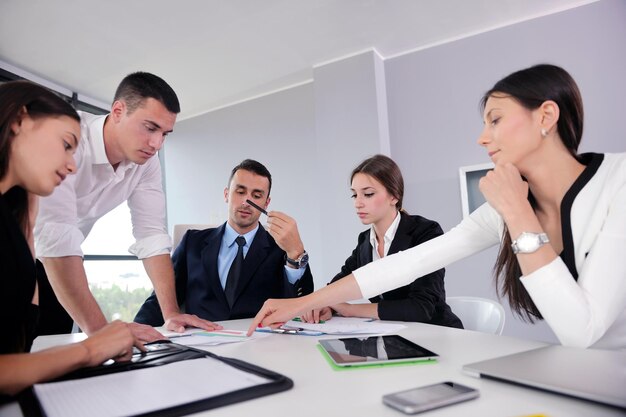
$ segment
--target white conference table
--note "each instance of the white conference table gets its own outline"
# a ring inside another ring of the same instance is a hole
[[[308,336],[273,334],[265,338],[210,347],[204,349],[219,355],[241,359],[288,376],[294,381],[294,387],[287,391],[195,414],[205,416],[295,416],[299,417],[314,416],[400,416],[405,415],[384,405],[381,398],[385,394],[420,386],[446,381],[458,382],[478,389],[481,396],[477,399],[426,412],[429,417],[457,416],[506,417],[518,417],[535,414],[544,414],[549,417],[602,416],[625,416],[623,410],[569,397],[506,383],[464,375],[461,369],[466,364],[541,347],[545,343],[418,323],[403,323],[408,326],[398,334],[440,355],[437,363],[387,367],[363,368],[341,371],[333,370],[315,346],[320,338],[334,338],[339,336]],[[42,336],[36,339],[33,348],[35,350],[79,340],[85,336],[75,335]],[[220,322],[226,329],[247,330],[250,319]]]

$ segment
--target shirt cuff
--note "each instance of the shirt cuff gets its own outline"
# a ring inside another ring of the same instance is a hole
[[[81,245],[85,239],[79,228],[71,225],[59,223],[52,223],[48,222],[43,225],[35,237],[35,250],[37,258],[54,257],[77,256],[83,257],[83,253],[81,249]]]
[[[301,279],[305,272],[306,268],[306,267],[302,268],[294,269],[296,268],[291,268],[285,265],[284,268],[286,276],[290,284],[294,284],[300,279]]]
[[[587,308],[584,304],[586,301],[580,297],[581,289],[573,278],[567,267],[560,257],[556,257],[553,261],[520,279],[545,321],[563,345],[581,347],[588,347],[598,339],[594,337],[593,321],[599,321],[601,317],[590,317]],[[574,307],[579,303],[580,307]],[[582,331],[583,328],[590,331]]]
[[[578,284],[573,278],[567,267],[560,257],[556,257],[553,261],[547,264],[527,275],[520,277],[520,280],[526,290],[541,313],[546,322],[552,326],[556,326],[555,320],[562,323],[575,319],[570,314],[570,310],[563,308],[562,300],[569,297],[577,291]]]
[[[557,256],[554,260],[529,274],[520,277],[520,280],[528,292],[533,298],[536,304],[544,299],[550,304],[554,304],[555,297],[564,289],[563,284],[564,280],[560,277],[566,277],[565,284],[569,281],[574,282],[569,271],[566,266],[560,258]]]
[[[139,240],[128,249],[130,253],[136,256],[140,259],[148,258],[154,256],[166,254],[170,254],[172,246],[171,237],[167,234],[159,234],[144,238]]]

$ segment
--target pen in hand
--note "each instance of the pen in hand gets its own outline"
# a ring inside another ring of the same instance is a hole
[[[246,199],[246,203],[260,211],[262,213],[266,215],[268,214],[267,211],[255,203],[248,199]]]

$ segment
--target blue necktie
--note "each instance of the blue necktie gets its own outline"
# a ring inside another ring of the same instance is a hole
[[[238,236],[235,240],[238,246],[237,254],[234,259],[229,270],[225,287],[225,294],[230,307],[232,308],[234,302],[235,294],[237,286],[243,267],[244,259],[243,252],[243,248],[246,243],[246,239],[242,236]]]

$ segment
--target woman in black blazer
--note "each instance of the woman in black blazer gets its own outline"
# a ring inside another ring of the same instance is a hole
[[[401,209],[404,190],[403,178],[399,168],[393,160],[383,155],[376,155],[365,160],[354,169],[351,176],[351,184],[352,196],[357,214],[364,225],[372,225],[369,229],[359,234],[357,246],[331,283],[348,275],[358,268],[383,257],[415,246],[443,234],[442,230],[438,223],[416,215],[410,215]],[[344,303],[311,312],[303,316],[304,321],[313,322],[329,319],[332,313],[331,309],[343,316],[350,317],[370,317],[376,319],[421,322],[452,327],[463,328],[462,323],[445,302],[444,268],[420,278],[416,277],[413,283],[382,294],[370,299],[371,303],[361,304],[352,304]]]

